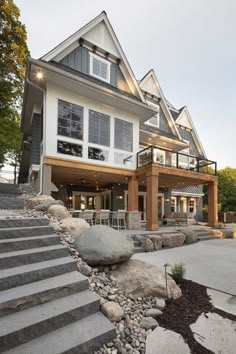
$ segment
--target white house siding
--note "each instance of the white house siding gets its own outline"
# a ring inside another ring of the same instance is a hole
[[[68,160],[82,161],[99,165],[99,164],[124,168],[135,169],[136,167],[136,155],[139,150],[139,121],[137,116],[114,108],[110,106],[98,103],[96,101],[80,96],[68,91],[50,84],[48,84],[47,89],[45,123],[46,128],[44,140],[45,142],[44,151],[44,155],[61,158]],[[57,134],[58,114],[58,99],[66,101],[80,106],[84,108],[83,140],[80,140],[69,137],[63,136]],[[88,125],[89,109],[105,114],[110,116],[110,147],[93,144],[88,142]],[[114,146],[114,131],[115,117],[128,122],[133,123],[133,152],[115,149]],[[72,156],[58,153],[57,150],[57,141],[59,140],[84,146],[83,147],[83,157]],[[108,153],[108,160],[106,161],[93,160],[88,158],[88,147],[92,147],[102,149],[106,155]],[[123,160],[132,155],[132,163],[123,164]]]

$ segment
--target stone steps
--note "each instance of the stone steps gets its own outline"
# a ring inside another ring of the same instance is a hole
[[[4,196],[0,197],[0,209],[23,209],[24,207],[24,199],[20,198],[14,198],[14,196],[10,197],[5,196],[3,197]]]
[[[101,347],[105,343],[111,341],[115,335],[115,327],[99,312],[68,325],[58,329],[22,345],[4,352],[6,354],[62,354],[60,353],[88,354]]]
[[[40,305],[6,316],[1,319],[0,338],[0,352],[21,344],[48,333],[61,327],[61,324],[66,325],[79,320],[98,311],[99,311],[100,303],[99,297],[87,290],[74,294]]]
[[[197,236],[199,241],[205,241],[213,239],[219,239],[215,236],[210,234],[209,233],[208,231],[200,230],[198,231],[196,231]]]
[[[56,245],[59,243],[60,239],[61,238],[57,235],[45,235],[41,236],[25,237],[10,239],[6,239],[8,240],[2,239],[0,241],[0,253],[8,252],[27,249],[43,247],[47,246]]]
[[[64,353],[89,353],[97,349],[107,342],[112,340],[116,334],[115,328],[109,320],[99,311],[100,305],[100,300],[98,296],[88,290],[88,280],[85,276],[78,272],[76,262],[68,255],[68,249],[60,244],[60,237],[52,232],[48,225],[48,218],[12,218],[10,219],[0,219],[0,315],[1,319],[0,334],[0,352],[11,354]]]
[[[76,264],[74,260],[68,257],[63,257],[37,263],[32,263],[25,265],[6,269],[2,269],[0,275],[0,290],[5,290],[37,281],[49,278],[53,276],[71,272],[76,270],[77,268]]]
[[[35,236],[48,235],[53,233],[53,228],[49,226],[30,226],[32,227],[22,228],[18,227],[14,228],[8,228],[10,229],[4,228],[0,229],[0,239],[17,238],[25,237],[30,236]]]

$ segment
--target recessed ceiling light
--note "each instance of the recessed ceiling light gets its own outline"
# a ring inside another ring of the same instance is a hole
[[[37,76],[38,79],[42,79],[43,77],[43,73],[41,72],[37,72],[36,76]]]

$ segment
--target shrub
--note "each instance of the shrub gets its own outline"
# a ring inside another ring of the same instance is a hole
[[[174,279],[177,284],[181,284],[179,283],[183,282],[184,276],[186,272],[186,269],[183,263],[178,263],[173,266],[172,266],[171,270],[172,274],[171,272],[171,277]]]

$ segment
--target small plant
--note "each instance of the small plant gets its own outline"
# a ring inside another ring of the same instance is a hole
[[[183,263],[178,263],[171,267],[171,276],[175,281],[178,284],[182,283],[184,278],[185,272],[186,274],[186,269]]]

